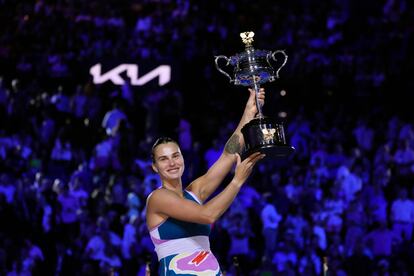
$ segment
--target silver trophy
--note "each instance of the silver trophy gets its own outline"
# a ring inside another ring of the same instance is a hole
[[[255,90],[256,94],[256,104],[258,112],[257,116],[241,129],[245,142],[245,150],[242,156],[243,159],[254,152],[259,151],[273,158],[285,158],[294,152],[294,148],[286,143],[283,125],[263,115],[262,108],[257,98],[259,91],[261,85],[267,82],[272,82],[279,78],[279,72],[286,63],[288,58],[286,54],[283,50],[271,51],[254,49],[252,45],[254,34],[253,32],[244,32],[239,35],[245,45],[245,51],[230,57],[220,55],[215,57],[215,63],[217,70],[229,78],[230,82],[235,85],[248,86]],[[224,60],[226,66],[233,68],[234,77],[221,68],[219,64],[220,60]],[[279,66],[276,70],[272,67],[271,62],[279,62],[277,56],[281,56],[283,59]]]

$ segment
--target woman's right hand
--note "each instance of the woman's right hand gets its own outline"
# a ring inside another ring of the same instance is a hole
[[[241,161],[241,158],[239,154],[235,154],[237,155],[237,163],[233,179],[234,183],[240,187],[241,187],[250,175],[254,167],[257,162],[265,157],[265,154],[263,154],[259,152],[255,152],[246,158],[245,160]]]
[[[263,106],[265,101],[265,92],[264,88],[260,88],[256,98],[256,92],[254,89],[250,88],[248,90],[250,94],[249,98],[246,104],[244,112],[244,115],[247,121],[247,122],[255,118],[258,112],[256,102],[257,99],[258,101],[260,106]]]

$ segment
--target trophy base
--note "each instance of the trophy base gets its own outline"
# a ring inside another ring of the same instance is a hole
[[[273,160],[284,160],[288,158],[295,150],[295,148],[291,146],[287,145],[263,145],[263,146],[256,148],[248,150],[242,153],[241,158],[243,160],[252,154],[256,152],[260,152],[266,155],[265,159],[266,158],[270,158]]]
[[[251,154],[258,151],[273,159],[287,159],[289,155],[293,153],[295,149],[291,146],[286,143],[285,138],[283,126],[282,124],[275,123],[271,118],[265,117],[260,117],[252,120],[243,127],[241,131],[244,137],[246,148],[245,152],[240,156],[244,159]]]

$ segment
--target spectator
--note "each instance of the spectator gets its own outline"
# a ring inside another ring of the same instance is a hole
[[[292,242],[288,236],[284,241],[279,242],[272,260],[272,262],[276,265],[278,274],[279,273],[291,273],[292,269],[296,265],[298,261],[298,257]],[[287,274],[285,275],[289,275],[291,274]]]
[[[398,175],[406,175],[410,174],[411,170],[411,167],[414,161],[414,150],[411,148],[410,141],[406,139],[400,141],[399,146],[396,150],[394,154],[393,159],[395,163]]]
[[[228,229],[231,241],[230,244],[230,249],[228,255],[231,261],[232,260],[236,259],[236,262],[238,262],[237,273],[241,275],[248,275],[248,271],[252,271],[252,263],[253,258],[251,249],[249,241],[252,234],[249,225],[248,218],[241,213],[236,213],[230,219],[231,223]]]
[[[374,132],[374,130],[370,127],[366,121],[362,119],[357,122],[357,126],[356,127],[353,131],[354,138],[355,138],[359,148],[364,152],[368,154],[373,150]]]
[[[393,201],[391,206],[391,210],[390,214],[393,225],[393,231],[395,236],[401,239],[410,241],[412,240],[412,236],[414,221],[414,201],[408,198],[408,193],[406,188],[400,188],[398,198]]]
[[[79,202],[75,196],[70,192],[67,184],[56,179],[54,185],[58,185],[57,192],[58,194],[57,201],[59,204],[59,208],[58,221],[62,228],[62,233],[65,238],[63,239],[69,244],[75,238],[79,231],[78,216],[78,212],[80,207]]]
[[[114,102],[112,109],[106,112],[104,117],[102,121],[102,126],[105,130],[107,135],[112,136],[114,136],[117,131],[119,124],[121,120],[128,120],[127,116],[118,102]]]
[[[345,166],[341,166],[338,170],[336,178],[336,183],[343,194],[344,195],[345,203],[347,204],[352,201],[355,197],[355,194],[361,190],[362,188],[362,181],[358,176],[353,173]]]
[[[383,257],[386,258],[391,256],[392,252],[392,246],[394,242],[397,242],[401,239],[395,235],[387,226],[383,221],[382,223],[374,223],[374,229],[368,233],[365,239],[366,242],[371,251],[373,256],[378,259]]]
[[[265,238],[265,250],[264,257],[270,259],[273,255],[277,242],[277,238],[279,222],[283,219],[282,218],[272,203],[271,193],[266,195],[264,195],[265,200],[265,204],[261,212],[261,218],[263,230],[262,234]]]

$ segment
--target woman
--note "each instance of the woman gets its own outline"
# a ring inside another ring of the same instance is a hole
[[[244,145],[243,136],[240,129],[257,115],[255,91],[249,88],[250,94],[243,115],[237,128],[226,144],[223,152],[219,158],[204,175],[191,182],[184,190],[181,178],[184,170],[184,160],[179,147],[175,141],[169,138],[160,138],[154,144],[152,150],[152,169],[159,174],[162,183],[162,187],[154,191],[148,196],[146,214],[147,225],[160,263],[158,275],[221,275],[220,268],[217,260],[210,250],[209,237],[210,227],[228,208],[244,183],[251,173],[254,166],[265,155],[258,153],[254,153],[241,162],[239,154]],[[237,164],[233,178],[226,188],[216,196],[205,202],[216,189],[233,167],[234,163]],[[258,94],[259,105],[264,103],[264,91],[262,88]]]

